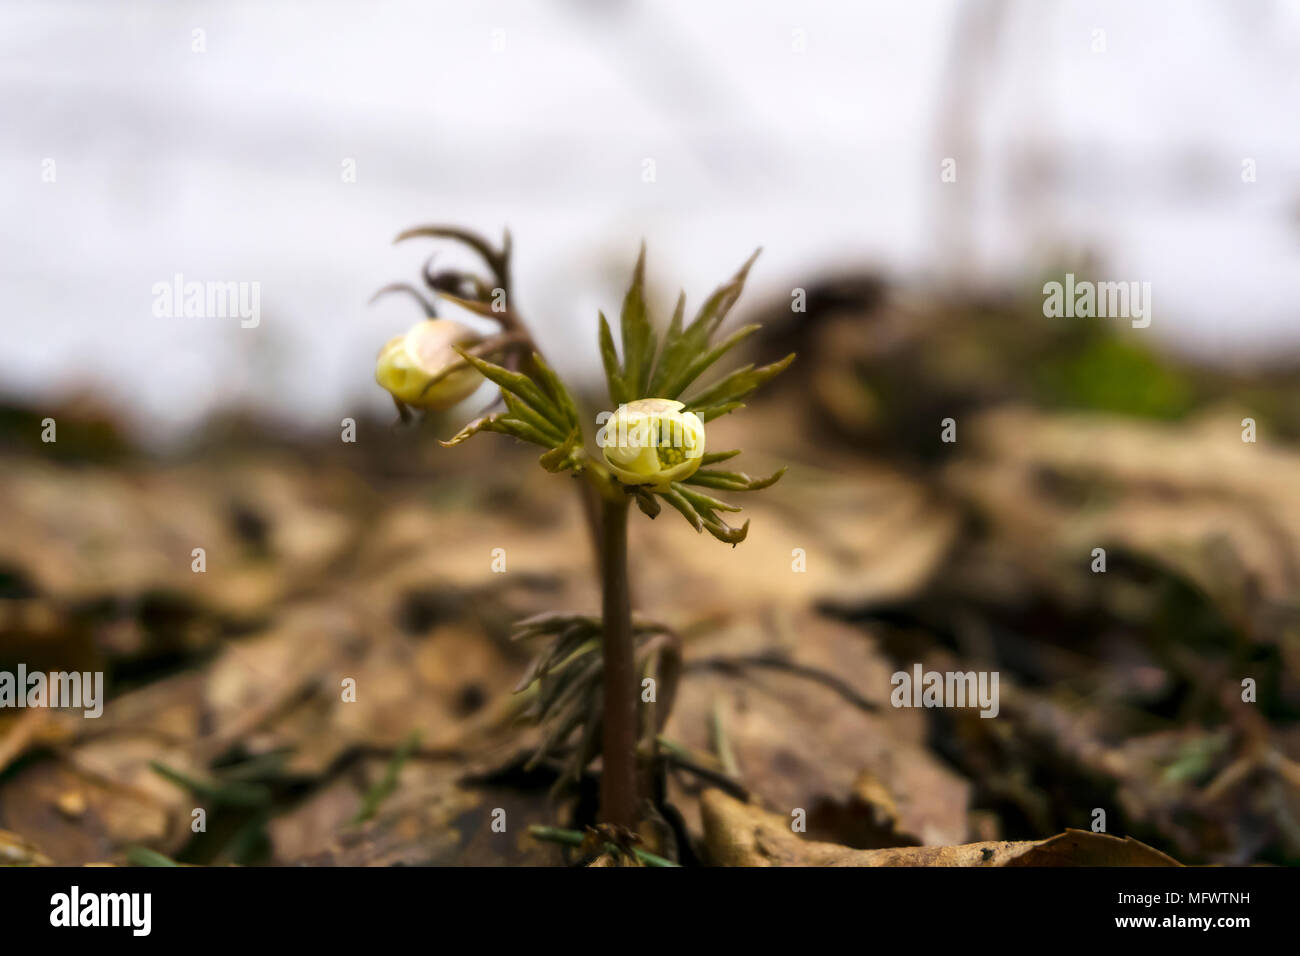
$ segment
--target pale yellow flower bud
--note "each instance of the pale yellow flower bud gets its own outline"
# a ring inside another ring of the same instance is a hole
[[[483,381],[483,377],[453,350],[453,346],[468,348],[482,341],[481,337],[471,329],[455,321],[444,319],[431,319],[418,323],[403,335],[393,338],[381,349],[376,363],[375,380],[402,403],[419,408],[436,409],[448,408],[466,398],[476,390]],[[444,375],[449,367],[458,363],[464,366]]]
[[[606,463],[621,482],[631,485],[649,485],[656,489],[666,489],[671,482],[686,479],[698,469],[705,449],[705,432],[703,422],[695,413],[683,411],[683,402],[665,399],[641,399],[618,407],[597,437]]]

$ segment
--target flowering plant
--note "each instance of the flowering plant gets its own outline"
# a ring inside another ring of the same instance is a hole
[[[654,757],[666,707],[638,709],[637,668],[669,671],[677,650],[667,628],[631,617],[627,560],[627,517],[631,501],[651,519],[658,516],[665,501],[696,529],[734,546],[746,538],[749,522],[734,527],[723,517],[741,509],[708,493],[752,491],[773,485],[786,469],[763,478],[711,467],[739,455],[739,451],[706,452],[706,423],[743,407],[745,398],[791,363],[793,354],[766,366],[745,365],[703,387],[693,387],[717,362],[759,328],[749,324],[717,340],[716,335],[740,294],[757,253],[705,301],[692,321],[686,324],[683,293],[661,341],[646,307],[644,247],[639,257],[620,314],[621,354],[606,316],[599,315],[599,344],[611,408],[597,416],[596,453],[589,450],[575,398],[538,351],[510,296],[510,233],[498,249],[474,233],[452,227],[428,226],[402,232],[397,241],[420,237],[454,240],[472,248],[490,269],[489,277],[423,267],[424,284],[436,296],[497,322],[500,333],[484,339],[457,323],[437,318],[434,304],[413,286],[398,283],[380,291],[410,293],[423,305],[427,320],[385,345],[377,360],[376,377],[406,418],[410,408],[445,408],[470,394],[481,376],[498,386],[503,409],[476,418],[443,445],[456,446],[482,431],[499,432],[542,447],[541,464],[547,471],[580,475],[602,583],[602,615],[545,614],[518,623],[516,637],[551,639],[526,672],[518,690],[531,695],[530,713],[548,729],[535,761],[562,747],[569,747],[568,778],[578,778],[599,752],[601,759],[601,820],[610,842],[626,847],[645,809],[645,769]]]

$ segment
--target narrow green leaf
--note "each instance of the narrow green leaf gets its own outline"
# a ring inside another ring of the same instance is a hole
[[[512,393],[504,390],[501,395],[507,407],[513,417],[530,426],[549,439],[552,447],[562,445],[565,441],[565,433],[553,423],[549,421]]]
[[[675,489],[684,496],[703,517],[714,517],[710,511],[738,512],[743,509],[739,507],[685,487],[679,483]]]
[[[717,405],[709,406],[702,408],[688,408],[688,410],[694,411],[701,419],[705,423],[739,409],[745,407],[743,402],[736,401]]]
[[[493,430],[491,426],[497,420],[505,416],[503,412],[492,415],[483,416],[470,422],[449,440],[438,442],[445,447],[451,447],[461,444],[480,431]]]
[[[683,324],[686,298],[685,291],[681,290],[675,306],[674,312],[665,339],[665,345],[670,341],[676,340],[681,335]]]
[[[555,446],[555,441],[547,434],[541,432],[531,425],[502,413],[481,417],[468,424],[449,440],[440,442],[445,448],[461,444],[480,431],[490,431],[510,435],[521,440],[536,444],[549,450]]]
[[[611,400],[616,405],[624,404],[629,401],[622,371],[609,324],[603,313],[599,313],[599,335],[600,349]]]
[[[565,416],[568,424],[572,426],[579,426],[579,416],[576,404],[564,383],[538,352],[532,352],[532,361],[538,372],[542,387],[555,402]]]
[[[732,472],[702,469],[686,479],[684,483],[728,491],[752,491],[764,489],[776,483],[787,471],[787,467],[783,467],[765,478],[753,479],[743,472]]]
[[[738,401],[744,398],[761,385],[777,375],[793,362],[796,354],[792,353],[777,362],[756,368],[751,364],[741,367],[686,402],[687,408],[691,410]]]
[[[667,490],[655,492],[682,514],[697,532],[703,531],[703,523],[700,517],[687,499],[673,487]]]
[[[706,348],[711,337],[741,294],[748,273],[761,250],[756,250],[735,275],[726,283],[717,289],[705,302],[690,325],[666,342],[660,362],[651,385],[652,397],[666,397],[658,394],[663,387],[684,373],[691,360]]]
[[[735,457],[742,452],[738,449],[720,452],[707,453],[702,456],[701,461],[701,467],[719,463]]]
[[[644,293],[645,277],[645,246],[643,242],[640,248],[632,282],[625,296],[621,314],[621,328],[623,351],[623,380],[631,395],[630,400],[645,397],[655,356],[655,334],[648,317]]]
[[[706,370],[733,348],[760,328],[756,323],[738,329],[707,352],[688,362],[685,368],[661,388],[658,397],[675,399]]]
[[[524,422],[511,417],[504,416],[495,419],[483,429],[509,435],[523,441],[538,445],[549,450],[553,449],[554,443],[550,437]]]
[[[662,394],[663,383],[674,369],[669,368],[668,356],[682,336],[682,329],[685,307],[685,292],[681,290],[654,369],[643,397],[667,397]]]
[[[524,637],[540,634],[555,633],[577,624],[599,628],[599,619],[589,615],[574,614],[569,612],[543,612],[515,622],[513,640],[518,640]]]
[[[557,426],[562,434],[567,433],[569,424],[558,406],[542,392],[541,388],[527,376],[479,358],[462,348],[454,346],[456,352],[487,378],[502,389],[512,392]]]
[[[703,338],[705,342],[720,325],[742,292],[749,272],[761,251],[757,249],[730,280],[720,287],[706,300],[696,318],[686,330],[684,334],[688,336],[695,330],[703,332]]]

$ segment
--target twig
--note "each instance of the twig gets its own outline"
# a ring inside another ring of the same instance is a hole
[[[664,759],[679,769],[686,771],[714,785],[740,800],[747,801],[752,797],[749,789],[739,781],[728,776],[720,770],[708,766],[697,761],[683,748],[665,748]]]
[[[810,666],[798,664],[777,656],[759,654],[731,657],[710,657],[687,661],[683,668],[690,670],[697,669],[712,669],[736,674],[746,667],[762,667],[784,671],[819,682],[838,693],[856,707],[870,713],[878,712],[878,705],[864,697],[844,681],[827,672]]]

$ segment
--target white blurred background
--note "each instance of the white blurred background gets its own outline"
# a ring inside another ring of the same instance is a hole
[[[507,224],[514,234],[517,301],[564,372],[595,371],[595,309],[616,309],[641,236],[649,243],[650,278],[664,300],[684,286],[693,305],[760,244],[765,248],[749,295],[778,294],[844,268],[877,268],[916,286],[957,281],[1028,283],[1064,255],[1093,254],[1105,278],[1152,282],[1153,334],[1173,348],[1239,361],[1300,345],[1300,2],[933,0],[814,2],[807,0],[557,0],[553,2],[7,2],[0,4],[1,393],[30,402],[88,390],[127,410],[145,438],[175,438],[219,405],[244,404],[307,426],[335,427],[340,415],[388,407],[371,376],[377,347],[420,316],[412,301],[395,295],[367,308],[370,293],[393,280],[415,281],[433,243],[390,244],[400,229],[427,222],[461,223],[496,238]],[[155,318],[152,287],[179,272],[189,280],[260,282],[261,325],[243,330],[237,318]],[[943,158],[957,159],[957,183],[940,182]],[[1253,160],[1257,181],[1242,182],[1243,161]],[[344,161],[355,161],[356,183],[343,182]],[[51,158],[57,179],[41,180]]]

